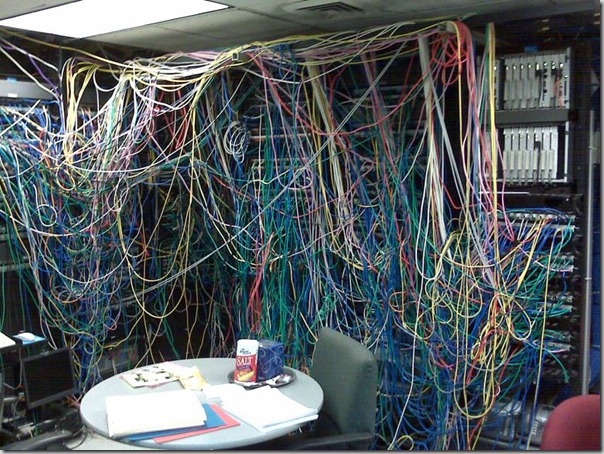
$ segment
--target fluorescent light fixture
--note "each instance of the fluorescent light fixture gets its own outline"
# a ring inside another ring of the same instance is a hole
[[[210,12],[229,7],[216,2],[201,0],[81,0],[59,6],[46,9],[0,21],[0,26],[9,27],[76,38],[84,38],[170,20]]]

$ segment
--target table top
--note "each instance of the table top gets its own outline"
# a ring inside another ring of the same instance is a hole
[[[242,420],[240,425],[216,431],[159,444],[151,439],[140,440],[131,443],[149,448],[173,450],[205,450],[238,448],[280,437],[298,428],[300,424],[294,425],[262,433]],[[107,396],[120,395],[134,395],[183,389],[178,381],[165,384],[155,388],[133,388],[117,374],[99,383],[86,393],[81,401],[80,412],[83,422],[94,431],[109,438],[105,400]],[[310,408],[319,410],[323,403],[323,392],[320,386],[314,379],[300,371],[296,371],[296,380],[279,388],[283,394]],[[209,384],[214,385],[229,383],[228,374],[234,370],[235,358],[201,358],[170,361],[176,364],[187,367],[197,366]],[[200,401],[207,402],[203,392],[197,392]]]

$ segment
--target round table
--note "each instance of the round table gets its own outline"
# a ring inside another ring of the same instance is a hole
[[[219,430],[164,443],[157,443],[151,439],[140,440],[131,443],[140,446],[157,449],[178,450],[198,450],[229,449],[242,447],[277,438],[296,429],[302,425],[294,425],[262,433],[246,423],[242,421],[240,425],[223,430]],[[183,389],[178,381],[165,384],[155,388],[133,388],[117,374],[96,385],[84,395],[80,408],[81,417],[86,426],[105,437],[109,437],[108,432],[106,407],[105,400],[108,396],[117,395],[130,395]],[[279,388],[285,395],[310,408],[319,410],[323,403],[323,392],[319,384],[311,377],[300,371],[296,371],[296,379],[292,382]],[[172,362],[179,365],[187,367],[197,366],[203,376],[209,384],[215,385],[228,383],[228,374],[234,370],[235,364],[235,358],[202,358],[198,359],[177,360]],[[199,399],[203,402],[207,402],[203,392],[197,392]]]

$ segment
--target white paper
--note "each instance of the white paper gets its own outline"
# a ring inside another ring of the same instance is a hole
[[[279,389],[265,386],[251,390],[247,390],[243,393],[225,393],[221,396],[223,408],[234,416],[251,425],[260,431],[266,431],[311,420],[317,418],[317,410],[305,406],[283,394]]]
[[[155,392],[133,395],[110,396],[106,398],[106,406],[109,437],[120,437],[128,435],[163,430],[201,426],[205,423],[206,414],[200,401],[193,391],[185,390],[175,390],[177,391]]]
[[[228,383],[230,384],[207,385],[203,391],[207,399],[214,402],[220,403],[224,400],[232,400],[237,401],[237,399],[243,399],[245,398],[244,394],[248,391],[240,385],[234,384]]]

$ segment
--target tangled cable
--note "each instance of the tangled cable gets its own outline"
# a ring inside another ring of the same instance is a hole
[[[54,81],[55,101],[0,107],[2,127],[0,146],[1,213],[30,265],[41,331],[56,343],[56,332],[76,350],[82,390],[99,382],[103,354],[135,338],[146,347],[139,362],[162,360],[153,345],[166,338],[176,356],[199,356],[205,347],[214,356],[232,355],[237,338],[250,336],[280,340],[287,344],[286,363],[304,369],[309,363],[318,328],[331,325],[368,345],[380,359],[380,382],[377,444],[392,449],[466,449],[474,447],[489,411],[501,400],[514,400],[528,407],[537,399],[530,385],[538,376],[553,335],[545,329],[546,317],[564,315],[563,307],[547,308],[548,282],[569,266],[555,260],[572,236],[572,224],[551,210],[531,222],[509,215],[500,196],[505,187],[497,182],[499,155],[494,118],[494,28],[487,27],[486,44],[479,62],[470,30],[461,22],[443,22],[405,33],[401,24],[364,31],[256,43],[221,52],[199,52],[117,63],[85,56],[71,59],[60,70],[47,64],[29,78]],[[84,109],[84,92],[110,98],[92,109]],[[2,39],[3,53],[26,52]],[[98,82],[108,73],[116,83],[110,88]]]

